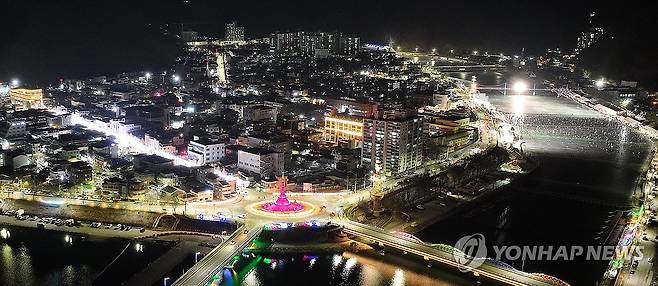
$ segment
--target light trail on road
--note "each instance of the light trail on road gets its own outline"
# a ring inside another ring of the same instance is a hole
[[[81,116],[77,113],[73,113],[71,119],[73,124],[81,125],[88,129],[96,131],[115,138],[115,142],[121,147],[129,148],[137,151],[140,153],[153,154],[168,159],[173,160],[175,164],[189,167],[200,166],[197,163],[163,151],[147,146],[138,138],[126,132],[122,132],[113,130],[109,127],[109,123],[97,120],[92,121]]]

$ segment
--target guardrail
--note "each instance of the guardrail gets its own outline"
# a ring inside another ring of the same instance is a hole
[[[226,265],[235,254],[236,253],[242,251],[251,241],[253,237],[258,235],[261,232],[255,227],[250,230],[251,234],[243,241],[239,245],[235,245],[235,248],[231,255],[228,255],[219,261],[214,261],[221,258],[222,250],[226,247],[237,237],[242,234],[247,227],[243,225],[235,229],[237,230],[221,244],[219,245],[204,257],[196,264],[175,281],[172,285],[188,286],[191,285],[206,285],[212,276],[214,274]]]
[[[539,275],[532,274],[513,269],[501,267],[485,260],[483,264],[476,268],[461,264],[454,260],[452,252],[448,252],[442,249],[437,249],[414,241],[396,237],[376,228],[351,221],[343,224],[345,233],[366,238],[384,245],[421,256],[426,260],[432,260],[466,271],[472,272],[477,276],[482,276],[510,285],[520,286],[523,285],[554,285],[569,286],[566,282],[545,274]],[[411,245],[409,246],[403,245],[402,243],[395,241],[397,239],[401,240]],[[366,233],[366,231],[372,232],[373,234]]]

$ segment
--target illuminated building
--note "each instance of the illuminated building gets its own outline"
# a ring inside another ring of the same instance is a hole
[[[0,82],[0,97],[5,97],[9,95],[10,88],[8,84]]]
[[[10,120],[12,121],[7,121],[0,123],[0,137],[7,139],[8,138],[12,138],[21,137],[29,134],[27,129],[27,125],[25,120]]]
[[[225,29],[225,40],[227,41],[231,41],[240,42],[244,41],[244,27],[239,26],[238,27],[236,22],[231,22],[233,23],[227,23]]]
[[[12,102],[18,102],[24,104],[28,108],[42,105],[43,99],[43,93],[42,89],[15,88],[11,88],[9,93]]]
[[[473,130],[461,129],[460,130],[453,132],[436,133],[427,137],[425,144],[427,156],[431,158],[446,158],[450,154],[464,147],[469,143],[470,143],[473,137]]]
[[[297,32],[273,33],[270,37],[271,48],[277,51],[290,52],[299,52],[307,55],[326,54],[339,55],[337,54],[350,55],[356,54],[360,48],[360,38],[345,36],[343,34],[335,32],[308,32],[301,31]]]
[[[588,27],[586,31],[582,31],[578,37],[576,46],[575,50],[575,54],[579,54],[579,53],[595,44],[604,34],[605,32],[603,28],[596,25],[596,13],[592,12],[589,16],[588,21]]]
[[[341,37],[340,40],[340,53],[344,55],[352,55],[356,54],[359,50],[360,46],[360,38],[358,37]]]
[[[226,68],[226,57],[225,53],[221,52],[216,54],[217,72],[216,72],[218,79],[218,84],[221,86],[226,86],[228,83],[228,78]]]
[[[195,160],[201,165],[220,161],[224,157],[225,151],[226,141],[214,140],[207,138],[195,138],[190,141],[188,148],[188,153],[190,157],[190,160]]]
[[[277,176],[282,176],[284,169],[284,154],[260,148],[250,148],[248,149],[238,151],[238,169],[255,173],[261,175],[262,177]]]
[[[363,118],[357,117],[356,116],[342,115],[333,112],[326,116],[325,120],[323,137],[325,142],[335,144],[342,142],[349,142],[350,146],[354,148],[358,148],[362,145],[363,137]]]
[[[362,164],[371,166],[373,168],[378,165],[384,175],[396,174],[417,168],[422,165],[423,137],[423,119],[416,117],[411,117],[387,116],[385,115],[374,118],[368,118],[364,120],[363,131]]]
[[[277,51],[289,52],[294,51],[298,48],[299,42],[299,38],[297,33],[291,32],[285,33],[276,33],[271,35],[271,40],[270,40],[272,48]]]
[[[327,107],[332,109],[336,109],[338,113],[346,113],[350,115],[358,116],[363,117],[370,117],[374,115],[378,107],[376,103],[366,102],[359,102],[355,100],[328,98],[325,100]]]

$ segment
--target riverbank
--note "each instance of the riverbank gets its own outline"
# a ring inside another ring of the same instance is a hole
[[[499,166],[472,179],[467,183],[477,182],[476,186],[469,186],[478,191],[464,192],[464,185],[458,185],[448,189],[441,187],[442,192],[434,192],[433,197],[413,207],[405,209],[387,210],[375,217],[368,213],[364,205],[356,206],[347,210],[348,217],[352,220],[374,225],[390,231],[397,231],[415,234],[432,225],[466,211],[478,204],[491,198],[497,193],[500,188],[534,171],[538,163],[530,161],[523,172],[509,172],[501,171]],[[450,172],[449,169],[436,176]]]
[[[303,254],[310,253],[315,253],[322,254],[331,253],[352,252],[357,253],[373,251],[375,250],[367,244],[356,241],[350,240],[348,241],[300,244],[296,243],[286,243],[276,242],[262,248],[248,248],[246,252],[251,253],[268,254],[277,253]]]
[[[41,229],[66,233],[73,233],[77,234],[108,238],[118,238],[133,239],[140,236],[157,234],[159,231],[147,230],[145,228],[144,232],[140,232],[139,228],[133,228],[127,231],[116,230],[112,228],[108,229],[104,228],[93,228],[88,225],[90,224],[82,224],[75,226],[66,226],[64,225],[60,226],[53,224],[39,223],[35,221],[24,220],[20,220],[13,216],[0,216],[0,225],[7,226],[16,226],[26,228],[32,228],[36,229],[39,228],[36,224],[42,224],[43,226]]]

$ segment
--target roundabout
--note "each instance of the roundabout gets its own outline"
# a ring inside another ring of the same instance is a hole
[[[250,204],[246,208],[247,211],[253,214],[266,217],[285,218],[297,218],[306,217],[316,213],[317,207],[310,203],[296,200],[291,202],[287,197],[285,190],[285,182],[281,186],[279,195],[277,199],[273,201],[263,201]]]

